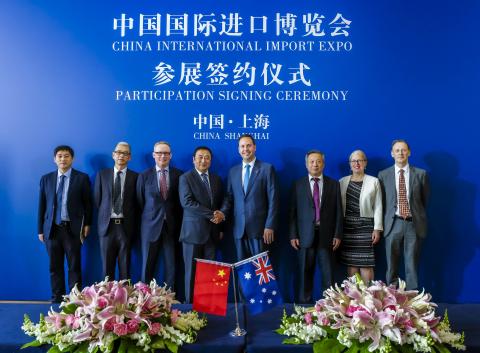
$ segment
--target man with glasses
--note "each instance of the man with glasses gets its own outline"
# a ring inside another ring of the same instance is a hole
[[[50,262],[49,268],[52,291],[52,302],[60,303],[66,293],[65,286],[64,259],[66,256],[68,267],[68,286],[71,291],[76,284],[80,290],[82,286],[81,269],[81,239],[85,238],[89,233],[92,216],[91,191],[89,176],[72,168],[74,157],[74,151],[70,146],[62,145],[55,148],[54,153],[54,161],[59,169],[41,177],[40,185],[38,217],[38,237],[40,241],[45,242]]]
[[[426,204],[429,193],[429,183],[428,176],[425,170],[409,165],[410,148],[406,140],[394,140],[392,144],[391,155],[395,162],[393,166],[379,172],[378,178],[383,190],[384,230],[387,264],[387,272],[386,279],[388,284],[398,284],[398,266],[403,253],[405,269],[406,290],[418,289],[418,279],[417,272],[421,243],[426,236],[427,226]]]
[[[130,279],[130,261],[131,245],[136,232],[137,218],[136,185],[138,174],[126,167],[131,159],[131,148],[127,142],[119,142],[112,153],[112,157],[114,161],[114,167],[102,170],[96,175],[94,190],[94,201],[98,211],[98,235],[99,235],[103,269],[103,277],[108,276],[110,280],[114,280],[116,264],[118,260],[119,279]]]
[[[141,233],[142,259],[142,282],[149,283],[154,277],[160,250],[162,248],[164,259],[164,280],[159,283],[165,282],[170,288],[174,289],[175,269],[175,245],[182,213],[178,193],[179,176],[184,172],[169,165],[172,155],[169,143],[164,141],[156,142],[152,155],[156,165],[140,174],[137,181],[137,195],[138,203],[141,209]]]
[[[194,259],[199,258],[211,260],[215,260],[215,250],[216,244],[222,237],[221,229],[219,224],[220,220],[214,217],[214,211],[219,209],[223,198],[223,194],[221,178],[209,170],[212,159],[212,152],[207,146],[201,146],[196,148],[193,154],[193,160],[194,168],[184,174],[180,177],[179,186],[180,201],[184,211],[180,236],[180,241],[182,242],[184,263],[185,267],[185,295],[187,304],[192,301],[193,282],[195,271],[195,266]]]

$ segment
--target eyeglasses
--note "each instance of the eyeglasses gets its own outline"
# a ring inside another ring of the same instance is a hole
[[[367,160],[362,159],[360,160],[351,160],[350,162],[351,164],[355,164],[359,163],[359,164],[366,161]]]
[[[171,152],[158,152],[154,151],[154,154],[158,156],[170,156]]]
[[[116,151],[114,151],[115,154],[119,156],[121,156],[128,157],[130,154],[130,152]]]

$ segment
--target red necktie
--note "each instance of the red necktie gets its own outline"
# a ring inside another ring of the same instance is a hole
[[[312,178],[314,181],[313,192],[313,196],[315,208],[315,222],[317,225],[320,221],[320,197],[319,182],[319,178]]]
[[[401,217],[405,219],[412,216],[411,215],[407,198],[407,193],[405,179],[404,174],[404,170],[400,168],[399,175],[399,212]]]
[[[167,170],[163,169],[159,172],[161,173],[160,178],[160,192],[164,200],[166,200],[167,199],[168,191],[166,175]]]

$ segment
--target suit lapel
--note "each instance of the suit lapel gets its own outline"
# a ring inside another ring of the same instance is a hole
[[[72,191],[74,183],[75,183],[76,179],[77,172],[73,169],[71,171],[69,183],[68,187],[67,198],[67,205],[68,205]]]
[[[113,179],[115,178],[114,171],[111,167],[108,171],[107,176],[107,190],[109,190],[108,198],[109,197],[111,200],[113,196],[114,191],[113,193],[114,184]],[[127,179],[128,175],[128,173],[126,176]]]
[[[320,210],[323,210],[327,194],[327,192],[329,192],[330,187],[329,182],[325,176],[323,174],[323,183],[321,201],[320,206]],[[313,201],[313,197],[312,195],[312,199]]]
[[[309,201],[313,206],[314,204],[314,202],[312,192],[311,190],[309,176],[308,176],[304,178],[303,187]]]
[[[256,160],[252,170],[250,174],[249,182],[247,187],[247,191],[245,195],[246,196],[247,196],[252,188],[256,178],[258,175],[260,171],[260,163],[262,163],[258,160]],[[242,163],[242,167],[243,169],[243,165]]]
[[[192,170],[193,177],[198,186],[205,192],[201,193],[201,197],[203,198],[204,203],[209,204],[210,204],[210,199],[208,195],[208,189],[199,173],[194,169],[195,170]],[[212,189],[212,193],[213,193],[211,177],[211,173],[208,173],[209,178],[210,188]]]
[[[411,203],[413,186],[415,177],[415,171],[414,167],[409,166],[409,174],[410,172],[409,179],[409,193],[408,197],[409,201],[409,206]]]
[[[393,193],[394,197],[395,205],[397,205],[397,190],[396,179],[395,170],[395,166],[392,166],[391,168],[388,176],[390,180],[389,182],[392,186],[393,184]]]
[[[57,185],[58,171],[57,171],[53,173],[52,173],[51,177],[49,181],[49,187],[51,188],[52,192],[53,197],[55,203],[56,197],[56,191]]]

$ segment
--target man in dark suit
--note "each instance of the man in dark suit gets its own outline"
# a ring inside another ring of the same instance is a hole
[[[393,140],[391,154],[395,162],[395,165],[379,172],[378,177],[383,190],[384,230],[387,264],[387,273],[386,278],[388,284],[398,284],[398,265],[402,252],[405,266],[406,289],[418,289],[418,279],[417,272],[421,243],[426,236],[427,228],[426,206],[429,193],[429,183],[428,176],[425,170],[409,165],[408,160],[411,152],[408,143],[404,140]]]
[[[186,302],[192,302],[193,282],[195,271],[195,267],[194,258],[198,258],[214,260],[215,256],[215,245],[223,236],[219,225],[220,219],[214,217],[214,211],[219,209],[223,198],[222,182],[219,176],[210,172],[209,169],[211,164],[212,152],[208,147],[200,146],[195,149],[193,156],[193,160],[194,168],[180,177],[179,184],[179,191],[180,201],[183,208],[183,217],[180,235],[180,240],[183,245],[183,253],[185,268],[185,292]]]
[[[296,181],[293,186],[289,222],[290,245],[298,252],[298,268],[299,272],[298,301],[302,303],[312,303],[313,279],[315,264],[318,261],[322,274],[322,291],[331,286],[333,282],[332,261],[332,253],[339,247],[343,233],[343,215],[339,182],[323,174],[324,166],[324,154],[316,150],[312,150],[307,153],[305,158],[308,175]]]
[[[214,214],[222,220],[233,209],[233,234],[235,241],[237,259],[241,260],[263,252],[266,246],[274,241],[274,232],[277,223],[279,198],[275,171],[272,165],[258,160],[255,155],[256,149],[255,139],[251,135],[245,134],[238,139],[238,150],[242,158],[242,164],[233,167],[229,170],[227,189],[221,210]]]
[[[95,204],[98,209],[98,232],[102,257],[103,275],[108,276],[110,280],[114,280],[116,263],[118,258],[119,279],[130,279],[130,260],[131,244],[136,230],[137,218],[136,185],[138,174],[126,167],[131,158],[131,152],[130,145],[125,142],[119,142],[112,153],[112,157],[115,163],[113,168],[103,169],[97,175],[94,188],[94,198]]]
[[[58,303],[62,301],[63,296],[66,292],[65,287],[64,259],[66,255],[68,267],[68,283],[70,291],[76,284],[80,290],[82,286],[81,271],[81,242],[89,233],[92,215],[91,188],[88,175],[72,168],[74,152],[71,147],[63,145],[55,148],[54,153],[54,161],[59,169],[41,177],[40,185],[38,217],[38,236],[40,241],[45,243],[50,261],[49,267],[52,292],[52,302]]]
[[[164,141],[155,143],[152,155],[155,161],[156,165],[140,174],[137,181],[137,195],[138,203],[142,211],[141,218],[142,272],[142,281],[148,283],[154,278],[159,252],[161,248],[164,256],[164,281],[170,288],[174,289],[175,269],[175,243],[177,239],[177,230],[180,224],[182,211],[178,195],[178,187],[179,177],[184,172],[169,165],[172,155],[169,143]]]

